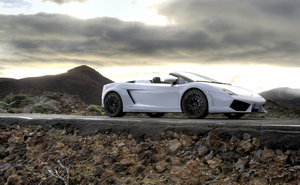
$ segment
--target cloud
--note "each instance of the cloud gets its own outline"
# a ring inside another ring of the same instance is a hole
[[[139,3],[136,1],[131,1],[131,5],[135,5]]]
[[[33,15],[0,15],[1,22],[0,29],[2,36],[0,40],[0,50],[1,62],[10,62],[20,65],[31,63],[37,65],[41,63],[53,64],[62,62],[75,64],[80,63],[90,64],[103,67],[122,66],[158,66],[166,64],[200,64],[204,65],[221,64],[243,65],[254,64],[262,64],[289,67],[300,67],[300,39],[298,35],[300,28],[298,22],[300,16],[298,12],[300,5],[296,1],[286,0],[291,5],[280,6],[280,1],[275,0],[265,1],[252,0],[248,1],[194,0],[186,1],[175,0],[154,6],[158,13],[168,18],[173,23],[165,26],[153,26],[138,22],[128,22],[113,18],[105,17],[83,20],[66,15],[41,13]],[[283,12],[291,11],[288,16]]]
[[[237,59],[241,61],[254,60],[259,60],[262,62],[273,63],[285,65],[283,61],[289,61],[287,65],[300,65],[297,52],[300,48],[300,40],[298,36],[300,27],[297,21],[300,17],[300,1],[292,0],[283,1],[279,0],[262,1],[258,0],[241,1],[235,0],[226,1],[220,0],[192,0],[188,1],[172,0],[156,5],[157,11],[160,15],[165,16],[168,20],[179,28],[184,29],[201,31],[205,33],[216,41],[219,48],[219,54],[211,58],[214,60],[221,60],[221,57],[227,58],[231,60]]]
[[[27,2],[23,0],[1,0],[0,2],[0,6],[2,3],[2,7],[7,8],[19,8],[26,7],[27,9],[31,7],[32,5],[32,4]]]
[[[70,63],[80,61],[84,61],[97,64],[101,66],[128,66],[157,65],[173,63],[191,63],[196,62],[200,59],[208,56],[205,52],[213,51],[219,47],[214,40],[205,33],[201,32],[178,30],[172,27],[165,27],[151,26],[137,22],[126,22],[113,18],[100,18],[85,20],[78,19],[65,15],[40,13],[35,15],[1,16],[1,19],[8,24],[0,25],[0,29],[4,31],[5,36],[0,44],[5,48],[9,48],[14,59],[12,62],[45,62],[49,63],[54,62],[65,62]]]
[[[43,0],[43,2],[46,2],[47,1],[56,3],[60,5],[65,4],[72,2],[76,2],[83,3],[88,1],[90,0]]]

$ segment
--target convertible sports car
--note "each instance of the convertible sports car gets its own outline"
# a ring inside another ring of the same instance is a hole
[[[248,113],[257,112],[264,113],[266,112],[263,106],[266,101],[258,94],[243,88],[230,85],[230,84],[218,82],[216,80],[197,74],[186,72],[173,72],[169,74],[171,77],[161,81],[160,77],[155,77],[151,80],[138,80],[121,83],[114,83],[108,84],[103,87],[102,98],[102,105],[104,108],[107,115],[113,117],[122,117],[128,112],[142,112],[151,117],[161,117],[167,112],[182,112],[190,118],[204,118],[210,113],[222,113],[229,118],[237,119]]]

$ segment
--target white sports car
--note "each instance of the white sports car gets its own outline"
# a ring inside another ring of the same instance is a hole
[[[171,77],[161,81],[160,77],[155,77],[151,80],[138,80],[121,83],[111,83],[104,86],[102,94],[102,105],[107,115],[113,117],[119,117],[123,116],[128,112],[142,112],[151,117],[161,117],[167,112],[182,112],[190,118],[204,118],[210,113],[222,113],[229,118],[239,118],[248,113],[257,112],[264,113],[266,112],[263,106],[265,102],[265,99],[256,93],[246,89],[225,83],[217,82],[216,80],[197,74],[186,72],[174,72],[169,74]]]

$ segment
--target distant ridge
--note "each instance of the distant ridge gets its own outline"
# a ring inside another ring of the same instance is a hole
[[[0,82],[6,81],[10,81],[15,80],[17,79],[9,78],[0,78]]]
[[[82,65],[69,70],[65,73],[60,74],[56,75],[50,75],[38,77],[33,77],[16,80],[0,80],[0,97],[3,98],[11,93],[16,94],[22,93],[27,94],[37,95],[41,94],[46,91],[64,93],[72,95],[77,95],[87,104],[95,104],[100,105],[103,85],[113,82],[113,81],[103,76],[98,72],[94,69],[86,65]]]
[[[288,107],[300,107],[300,89],[295,89],[284,87],[280,88],[278,88],[267,91],[261,93],[259,94],[267,100],[269,100],[279,105],[285,106]]]

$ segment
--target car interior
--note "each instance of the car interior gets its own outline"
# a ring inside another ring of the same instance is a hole
[[[155,77],[151,80],[149,81],[152,83],[156,83],[171,84],[176,84],[177,80],[176,78],[168,78],[163,81],[162,82],[160,77]]]

